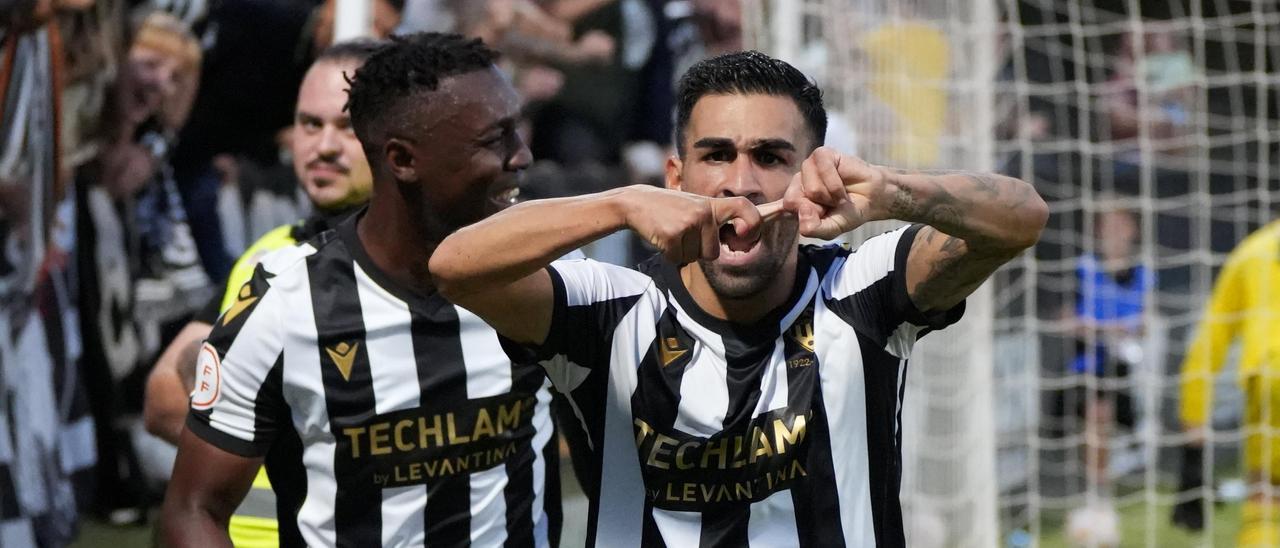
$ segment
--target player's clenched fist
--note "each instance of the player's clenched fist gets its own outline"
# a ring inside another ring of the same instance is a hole
[[[685,264],[702,259],[710,260],[719,257],[721,244],[721,230],[731,230],[740,236],[748,236],[757,232],[762,221],[760,213],[752,202],[742,197],[712,198],[678,191],[648,187],[633,187],[635,192],[629,192],[625,207],[626,224],[637,234],[654,246],[671,261],[677,264]]]
[[[867,222],[889,218],[888,209],[889,186],[882,170],[858,158],[841,154],[829,148],[819,147],[802,163],[800,172],[795,175],[784,197],[784,208],[798,217],[800,233],[805,236],[830,240]]]

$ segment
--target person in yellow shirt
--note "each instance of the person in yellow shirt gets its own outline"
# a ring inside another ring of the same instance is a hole
[[[1238,340],[1240,344],[1239,383],[1245,395],[1245,430],[1244,464],[1251,487],[1243,512],[1243,522],[1238,539],[1238,546],[1280,546],[1280,504],[1261,487],[1264,482],[1280,485],[1280,402],[1280,221],[1273,221],[1249,236],[1229,255],[1219,275],[1195,337],[1189,347],[1181,372],[1180,413],[1182,424],[1192,440],[1185,449],[1180,489],[1185,494],[1203,487],[1203,457],[1205,433],[1210,421],[1214,377],[1222,368],[1229,349]],[[1196,494],[1174,507],[1173,523],[1197,530],[1203,526],[1203,500]]]
[[[307,219],[271,230],[249,247],[233,266],[223,293],[218,295],[184,327],[161,355],[148,378],[144,410],[144,421],[149,432],[175,445],[181,433],[189,407],[189,396],[195,376],[196,353],[218,319],[236,300],[238,293],[251,276],[260,258],[271,251],[305,241],[322,232],[366,203],[372,191],[372,176],[365,154],[350,125],[350,118],[345,109],[347,80],[382,43],[375,41],[354,41],[334,45],[321,53],[305,75],[299,91],[290,146],[295,173],[315,208],[315,213]],[[251,490],[231,520],[229,530],[237,547],[275,547],[286,531],[280,531],[275,518],[278,506],[265,471],[260,469]]]

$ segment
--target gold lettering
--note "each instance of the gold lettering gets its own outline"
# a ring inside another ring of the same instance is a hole
[[[792,464],[791,471],[791,477],[796,477],[797,471],[800,476],[807,476],[807,473],[804,469],[799,461],[795,460]]]
[[[698,446],[696,442],[685,442],[679,446],[675,454],[675,462],[678,469],[683,470],[687,470],[693,468],[694,464],[690,462],[686,462],[684,457],[685,453],[689,448]]]
[[[405,481],[406,479],[401,473],[401,467],[397,466],[394,470],[394,479],[398,482]]]
[[[735,496],[740,500],[744,500],[752,497],[751,488],[751,484],[744,482],[739,482],[735,484]]]
[[[702,501],[709,502],[711,498],[715,491],[714,485],[705,484],[701,484],[699,487],[702,497]]]
[[[360,453],[359,449],[360,445],[359,440],[360,436],[364,431],[365,429],[358,427],[343,428],[343,434],[349,437],[352,453],[352,458],[355,459],[360,457]]]
[[[390,422],[373,424],[369,427],[370,441],[370,453],[373,455],[383,455],[391,453],[391,447],[385,444],[390,441],[390,437],[387,432],[390,428]]]
[[[409,419],[404,419],[396,423],[394,431],[394,440],[396,448],[401,451],[410,451],[414,449],[412,443],[405,441],[404,430],[413,426],[413,421]]]
[[[460,457],[455,464],[455,467],[459,473],[460,472],[465,471],[469,469],[469,457]]]
[[[448,441],[449,445],[455,445],[469,442],[471,437],[457,435],[456,431],[454,414],[451,412],[447,414],[446,419],[448,430]]]
[[[439,446],[443,445],[444,441],[441,425],[441,417],[437,414],[432,417],[433,422],[430,428],[427,427],[427,421],[425,417],[418,417],[419,439],[419,448],[424,449],[432,446],[428,441],[430,437],[434,437],[435,441],[434,446]]]
[[[677,500],[672,491],[672,483],[667,483],[665,491],[665,499],[668,501],[675,501]]]
[[[640,419],[634,419],[634,423],[638,430],[636,437],[636,444],[637,448],[641,447],[645,438],[654,432],[652,428],[647,423]]]
[[[708,463],[711,455],[719,455],[719,469],[725,469],[726,465],[728,444],[729,440],[723,437],[721,440],[709,442],[704,450],[701,461],[701,468],[708,468]]]
[[[658,460],[659,457],[667,457],[671,455],[670,449],[664,449],[663,445],[669,445],[674,446],[678,441],[660,433],[658,433],[654,443],[651,448],[649,454],[646,464],[661,469],[669,469],[670,465],[668,463]]]
[[[731,500],[731,494],[727,485],[721,484],[717,492],[717,501],[722,501]]]
[[[497,433],[501,433],[507,430],[513,430],[517,429],[520,421],[523,400],[514,403],[509,410],[506,405],[499,404],[496,429]]]
[[[493,437],[495,434],[493,424],[488,412],[485,408],[481,408],[478,412],[475,425],[472,436],[472,440],[478,440],[484,437]]]
[[[421,463],[415,462],[409,465],[409,476],[411,480],[421,480]]]
[[[803,440],[806,430],[806,419],[804,414],[794,416],[791,429],[786,428],[781,418],[774,420],[774,445],[778,454],[785,454],[787,449],[788,445],[794,446],[799,444]]]
[[[424,469],[428,478],[436,477],[436,473],[439,463],[438,459],[432,461],[428,461],[424,463]]]
[[[745,466],[746,463],[745,456],[743,449],[743,436],[738,435],[733,438],[735,447],[733,454],[735,458],[732,464],[732,468],[736,469]],[[738,459],[738,457],[743,457],[742,459]]]
[[[453,475],[454,471],[453,467],[449,459],[445,459],[441,461],[440,468],[440,475]]]
[[[768,438],[764,431],[758,427],[754,427],[752,431],[753,441],[759,441],[752,444],[759,447],[752,453],[750,461],[754,463],[758,457],[769,457],[773,455],[773,449],[770,445]]]
[[[683,484],[682,496],[682,500],[686,502],[693,502],[697,501],[695,488],[697,488],[695,484],[687,482]]]

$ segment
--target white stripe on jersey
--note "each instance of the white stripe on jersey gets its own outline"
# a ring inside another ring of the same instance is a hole
[[[789,395],[789,387],[786,369],[786,358],[784,354],[784,344],[780,337],[776,342],[772,356],[762,376],[760,383],[761,394],[752,415],[754,417],[768,412],[775,409],[779,409],[787,407]]]
[[[655,508],[652,511],[654,521],[662,535],[667,546],[680,547],[690,547],[699,545],[701,539],[702,517],[700,512],[693,512],[677,511]]]
[[[411,317],[408,304],[395,297],[376,284],[358,264],[353,264],[366,334],[365,340],[375,398],[375,409],[378,414],[418,407],[420,402],[420,391],[416,383],[406,383],[396,372],[412,362],[413,354],[406,355],[406,349],[412,349]],[[424,513],[428,493],[424,485],[383,488],[381,510],[381,541],[383,546],[421,545],[425,539]]]
[[[829,276],[825,278],[831,287],[824,287],[826,293],[832,299],[842,299],[860,292],[894,271],[897,245],[902,234],[911,227],[907,226],[870,239],[864,242],[847,257],[835,259],[831,267],[831,271],[842,271],[841,276]]]
[[[536,430],[531,442],[535,457],[533,471],[534,485],[544,485],[546,477],[546,466],[545,457],[542,449],[551,441],[551,436],[554,429],[550,409],[552,397],[550,390],[552,385],[549,380],[544,380],[542,387],[536,394],[537,403],[533,423]],[[531,513],[534,521],[534,535],[535,545],[539,548],[548,547],[549,517],[545,511],[544,490],[536,490]],[[560,448],[553,449],[558,452]]]
[[[419,407],[421,398],[420,390],[416,383],[404,382],[403,374],[399,374],[407,365],[412,367],[414,356],[405,352],[412,348],[411,317],[408,304],[390,294],[376,284],[359,265],[355,263],[354,268],[366,335],[367,352],[375,398],[375,409],[377,414]]]
[[[467,399],[475,399],[506,394],[512,390],[512,382],[510,361],[501,348],[496,332],[481,319],[469,311],[461,307],[455,306],[459,321],[460,339],[464,363],[467,373],[466,383]]]
[[[822,391],[826,416],[829,423],[831,456],[841,508],[840,517],[846,546],[875,546],[876,542],[870,493],[866,415],[866,402],[862,353],[857,335],[850,326],[835,318],[822,299],[816,299],[814,313],[815,344],[817,356],[839,356],[848,361],[818,359],[819,373],[822,385],[841,388]]]
[[[284,398],[293,411],[294,427],[303,441],[303,459],[307,480],[307,495],[299,510],[297,523],[304,542],[311,546],[336,546],[336,526],[334,518],[334,503],[338,486],[334,480],[334,453],[337,445],[331,433],[319,354],[315,345],[317,334],[307,269],[299,266],[273,279],[273,285],[280,285],[288,274],[292,298],[285,309],[293,311],[289,324],[290,335],[285,342],[286,363],[283,372]]]
[[[455,306],[459,321],[460,341],[466,373],[466,395],[468,400],[505,394],[512,390],[511,366],[503,367],[509,360],[502,351],[495,331],[467,309]],[[508,481],[506,467],[499,466],[487,470],[472,472],[470,476],[471,533],[470,538],[473,544],[479,546],[497,546],[506,540],[506,503],[504,489]],[[534,446],[535,453],[541,448]]]
[[[771,495],[764,500],[750,505],[750,516],[748,524],[748,546],[767,548],[779,548],[798,546],[799,536],[796,525],[796,519],[792,493],[788,491],[779,491]]]
[[[615,330],[609,370],[610,377],[605,414],[602,454],[602,462],[636,462],[636,448],[631,409],[631,397],[637,386],[637,370],[649,346],[639,341],[652,341],[656,335],[656,325],[647,312],[662,306],[654,303],[644,303],[631,309],[622,319]],[[596,545],[609,547],[638,546],[642,536],[645,499],[643,480],[638,466],[606,466],[602,467],[600,486],[602,498],[608,488],[608,503],[599,504],[599,525],[596,537]],[[647,293],[642,299],[653,298],[653,293]]]
[[[729,394],[726,380],[725,347],[721,336],[691,320],[675,299],[668,295],[668,303],[674,310],[678,322],[696,342],[690,350],[692,355],[681,378],[681,396],[674,428],[692,435],[709,437],[722,430],[729,403]]]

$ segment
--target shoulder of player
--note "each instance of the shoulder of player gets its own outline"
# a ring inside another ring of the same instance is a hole
[[[1280,221],[1274,221],[1267,225],[1247,236],[1229,255],[1227,259],[1227,263],[1251,263],[1255,261],[1280,262]]]

